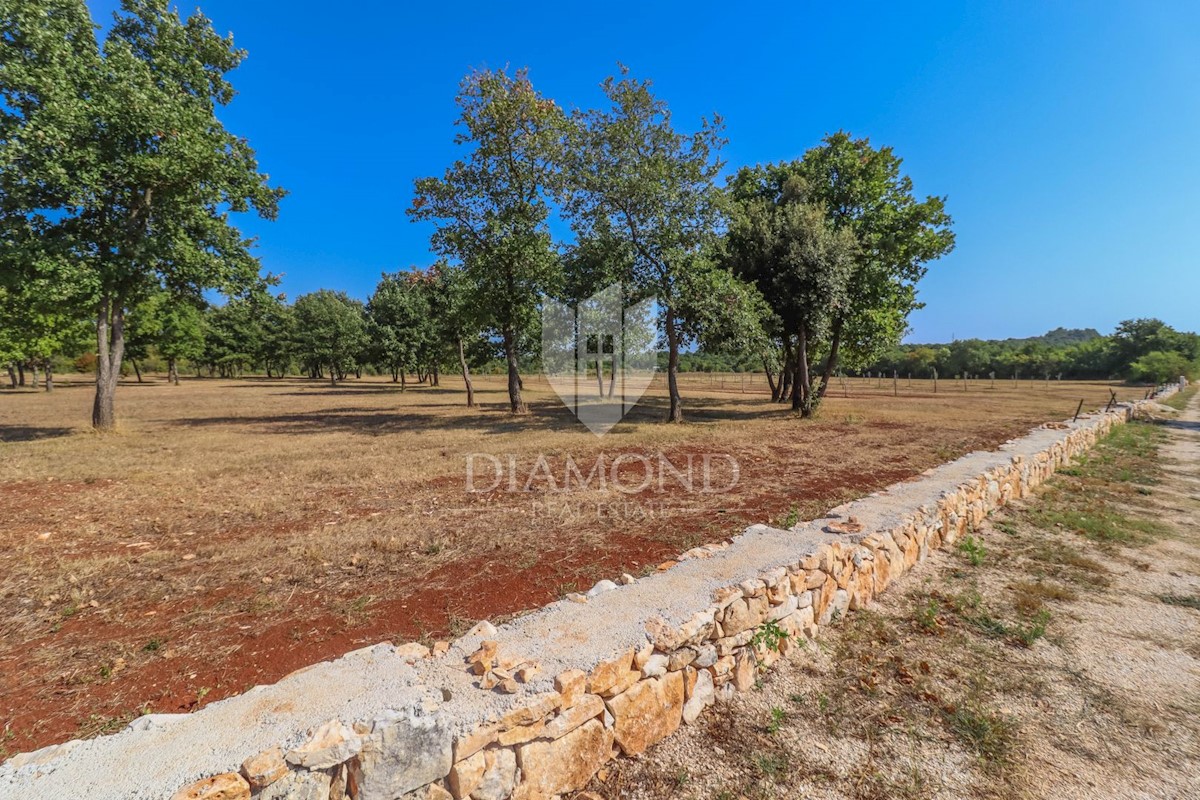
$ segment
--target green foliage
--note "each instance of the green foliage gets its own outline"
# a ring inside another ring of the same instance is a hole
[[[789,634],[785,631],[774,621],[767,621],[758,627],[750,641],[751,647],[769,650],[778,651],[783,641],[789,639]]]
[[[96,324],[99,375],[92,422],[99,428],[115,425],[113,399],[124,353],[124,314],[161,289],[196,296],[205,288],[226,288],[251,282],[259,272],[248,242],[229,222],[229,213],[254,209],[266,218],[274,218],[283,191],[269,187],[246,140],[227,132],[215,112],[235,94],[226,76],[245,56],[198,12],[185,21],[163,0],[127,0],[101,43],[83,0],[28,0],[3,6],[0,16],[0,98],[0,224],[5,234],[0,260],[22,283],[43,278],[70,290],[69,309],[88,309]]]
[[[987,341],[976,339],[959,340],[948,344],[907,344],[892,348],[867,365],[869,371],[928,378],[934,368],[943,376],[967,374],[975,377],[1022,378],[1108,379],[1119,377],[1141,382],[1159,383],[1200,374],[1200,338],[1195,334],[1178,332],[1158,320],[1124,320],[1110,337],[1101,336],[1092,329],[1079,330],[1057,329],[1039,337]]]
[[[575,112],[563,154],[563,207],[580,242],[590,242],[608,256],[599,261],[604,275],[619,278],[630,301],[655,297],[663,313],[663,331],[668,352],[669,421],[681,421],[683,417],[677,379],[677,356],[689,338],[701,337],[711,318],[711,307],[698,302],[708,286],[722,284],[711,300],[727,309],[737,309],[748,294],[725,278],[705,274],[718,268],[711,257],[723,219],[722,194],[714,183],[722,165],[716,155],[723,144],[721,120],[702,120],[699,131],[690,135],[675,131],[666,103],[653,94],[650,82],[632,79],[623,67],[620,78],[608,77],[602,85],[608,108]]]
[[[755,285],[771,311],[760,315],[766,335],[760,348],[766,362],[765,346],[767,342],[780,349],[799,377],[793,397],[793,407],[809,417],[818,405],[816,354],[820,345],[828,347],[835,317],[849,302],[851,277],[860,254],[858,241],[848,227],[838,228],[827,214],[827,209],[814,195],[804,177],[803,162],[741,169],[729,183],[734,211],[725,243],[726,262],[738,275]]]
[[[1176,380],[1181,376],[1195,377],[1195,362],[1190,362],[1181,352],[1152,351],[1132,362],[1130,366],[1130,376],[1133,380],[1143,382],[1155,384],[1161,384]]]
[[[973,566],[977,567],[983,564],[986,556],[986,551],[982,541],[978,540],[974,536],[968,535],[959,543],[958,548],[959,552],[963,554]]]
[[[541,295],[554,292],[561,282],[560,263],[554,251],[549,230],[549,195],[558,184],[557,160],[565,117],[557,104],[537,93],[524,70],[510,76],[507,72],[477,71],[464,78],[458,96],[460,132],[454,143],[471,148],[465,159],[455,161],[440,178],[423,178],[415,181],[416,196],[408,212],[411,219],[435,223],[432,245],[437,253],[460,264],[464,273],[463,298],[480,325],[502,339],[509,370],[510,409],[517,414],[526,410],[519,391],[518,362],[527,342],[526,333],[535,320]]]
[[[328,368],[331,383],[335,383],[356,365],[362,354],[366,343],[367,330],[362,303],[349,298],[344,292],[321,290],[299,297],[295,304],[297,354],[310,369]]]

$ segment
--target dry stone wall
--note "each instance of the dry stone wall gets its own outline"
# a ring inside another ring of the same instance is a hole
[[[545,800],[581,788],[612,757],[637,755],[729,697],[752,686],[758,674],[782,658],[796,656],[823,627],[865,605],[934,549],[954,543],[995,509],[1028,493],[1061,466],[1138,412],[1138,404],[1126,404],[1067,423],[1050,423],[993,451],[972,454],[784,531],[756,524],[730,543],[695,548],[653,576],[610,581],[497,628],[484,621],[456,643],[379,645],[312,667],[189,715],[150,715],[114,736],[62,745],[15,757],[0,768],[0,798],[169,798],[173,800],[446,800]]]

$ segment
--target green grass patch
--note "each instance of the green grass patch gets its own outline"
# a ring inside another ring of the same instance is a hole
[[[1157,521],[1132,517],[1116,510],[1099,505],[1089,508],[1062,507],[1060,503],[1046,502],[1028,512],[1031,522],[1041,528],[1048,529],[1058,527],[1079,534],[1092,541],[1106,544],[1143,545],[1155,540],[1168,537],[1172,534],[1171,528],[1165,524]]]
[[[1169,406],[1178,410],[1183,410],[1200,389],[1200,385],[1192,385],[1182,391],[1177,393],[1171,397],[1161,401],[1163,405]]]

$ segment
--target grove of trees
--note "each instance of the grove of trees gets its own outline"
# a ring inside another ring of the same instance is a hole
[[[573,304],[617,282],[625,305],[653,301],[670,396],[667,421],[684,420],[679,371],[727,367],[765,371],[775,401],[789,403],[803,417],[814,413],[835,375],[844,370],[1161,379],[1193,370],[1200,353],[1196,338],[1150,319],[1127,322],[1111,337],[900,346],[922,277],[930,264],[955,247],[944,197],[916,195],[896,153],[839,130],[793,161],[726,170],[722,121],[716,117],[682,130],[650,83],[624,69],[601,83],[601,107],[569,110],[537,91],[526,71],[481,70],[468,73],[458,90],[457,158],[438,175],[416,180],[408,217],[432,227],[433,266],[383,274],[372,296],[363,300],[326,288],[287,301],[232,220],[240,212],[274,218],[284,191],[271,185],[247,142],[225,129],[217,112],[234,97],[228,75],[245,56],[199,12],[185,19],[165,0],[124,0],[107,34],[99,35],[83,0],[26,0],[0,10],[0,358],[13,386],[40,379],[51,390],[55,363],[95,370],[94,427],[113,427],[118,379],[131,369],[140,381],[145,363],[163,364],[173,384],[187,371],[230,378],[253,372],[276,378],[294,372],[333,384],[368,371],[438,385],[446,369],[460,374],[473,407],[472,370],[503,365],[512,414],[526,413],[522,374],[538,367],[541,309],[547,298]]]

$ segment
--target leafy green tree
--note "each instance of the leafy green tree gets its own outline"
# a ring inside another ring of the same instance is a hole
[[[607,249],[619,252],[612,262],[620,266],[623,290],[633,302],[653,296],[661,309],[668,359],[667,375],[670,400],[668,422],[683,422],[683,411],[677,376],[680,353],[698,320],[688,320],[685,298],[689,275],[716,268],[711,257],[723,220],[722,193],[714,183],[722,165],[715,155],[723,145],[721,120],[702,120],[699,132],[689,135],[675,131],[667,104],[652,93],[650,82],[634,80],[623,67],[620,78],[608,77],[601,86],[611,107],[575,113],[563,162],[566,190],[563,201],[579,240],[604,242]]]
[[[827,341],[837,313],[849,303],[849,284],[859,246],[850,230],[836,228],[828,218],[824,206],[812,200],[799,162],[741,169],[729,183],[734,208],[725,247],[726,258],[736,273],[756,284],[774,314],[774,321],[767,326],[777,337],[790,380],[793,409],[810,418],[820,399],[816,368],[812,361],[818,344]]]
[[[0,258],[73,287],[76,303],[93,309],[98,356],[93,426],[103,429],[115,425],[115,394],[125,347],[125,314],[161,288],[180,294],[250,282],[259,270],[247,240],[228,222],[228,213],[253,209],[266,218],[274,218],[282,191],[268,186],[246,141],[226,131],[215,112],[235,94],[226,76],[245,56],[228,37],[218,36],[199,11],[184,21],[166,0],[122,0],[122,10],[101,44],[83,0],[25,0],[0,6],[0,198],[0,223],[8,237]]]
[[[454,138],[457,145],[471,147],[465,158],[454,162],[442,176],[416,180],[416,196],[408,213],[413,220],[434,222],[433,248],[439,254],[458,263],[463,270],[462,296],[484,327],[501,340],[507,367],[510,410],[516,415],[528,412],[521,395],[520,360],[530,327],[535,323],[541,295],[554,292],[559,280],[559,265],[549,232],[549,198],[556,181],[555,160],[558,154],[564,116],[559,107],[536,91],[525,72],[477,71],[463,79],[458,95],[460,133]]]
[[[167,360],[168,370],[168,381],[177,387],[180,383],[179,363],[184,360],[196,360],[204,354],[204,329],[202,312],[192,303],[178,300],[164,305],[160,315],[161,327],[156,343],[157,348],[162,357]]]
[[[24,385],[23,380],[17,381],[16,370],[20,370],[23,377],[26,367],[32,372],[33,386],[37,388],[39,369],[44,376],[43,385],[46,392],[54,391],[53,361],[55,357],[79,351],[86,341],[86,324],[83,318],[72,313],[69,307],[62,302],[62,290],[41,277],[9,289],[0,286],[0,363],[7,365],[12,386]]]
[[[1181,353],[1174,351],[1153,351],[1143,355],[1132,363],[1130,369],[1131,377],[1135,380],[1158,384],[1166,383],[1176,379],[1181,376],[1191,377],[1195,375],[1195,364],[1188,361]]]
[[[1146,318],[1121,321],[1110,338],[1110,351],[1114,359],[1113,371],[1122,375],[1129,375],[1133,364],[1148,354],[1156,352],[1179,354],[1184,362],[1191,362],[1200,357],[1200,337],[1193,333],[1181,333],[1159,319]]]
[[[426,276],[418,270],[383,275],[366,307],[369,340],[370,361],[391,373],[393,381],[406,385],[405,374],[417,366],[425,341],[433,335],[429,294]]]
[[[334,385],[355,367],[366,346],[367,330],[363,305],[341,292],[321,290],[297,298],[294,309],[296,319],[298,352],[302,360],[314,366],[328,368],[331,385]]]
[[[945,212],[945,197],[929,196],[919,202],[914,196],[911,178],[901,173],[901,160],[890,147],[874,148],[866,138],[856,139],[841,131],[826,137],[820,145],[805,152],[801,170],[809,189],[811,201],[822,205],[835,228],[852,232],[860,249],[848,286],[848,300],[834,314],[819,393],[823,395],[840,361],[865,365],[899,341],[907,329],[907,316],[921,305],[916,298],[916,285],[926,272],[928,263],[950,252],[954,245],[950,216]]]
[[[434,321],[436,340],[453,348],[464,383],[468,409],[477,407],[467,351],[466,342],[478,339],[480,328],[479,317],[475,306],[471,303],[464,269],[440,262],[432,267],[429,274],[433,280],[433,289],[430,302],[431,317]]]

